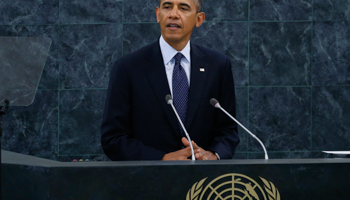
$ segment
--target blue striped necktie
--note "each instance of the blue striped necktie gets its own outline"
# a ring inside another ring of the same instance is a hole
[[[175,65],[173,71],[172,84],[173,98],[173,102],[176,109],[183,124],[185,124],[185,120],[186,116],[188,99],[189,90],[189,86],[187,77],[185,71],[181,65],[180,63],[182,58],[184,57],[182,53],[178,53],[174,56],[175,60]],[[184,132],[180,124],[179,122],[179,124],[182,137],[183,136],[185,136]]]

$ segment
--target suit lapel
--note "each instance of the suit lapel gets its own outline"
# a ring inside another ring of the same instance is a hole
[[[177,123],[177,119],[171,107],[171,106],[166,103],[165,97],[167,94],[171,94],[170,91],[168,81],[166,75],[165,69],[161,52],[159,45],[159,41],[158,41],[153,44],[151,49],[148,55],[146,55],[146,58],[149,62],[148,66],[149,65],[146,69],[146,73],[151,86],[158,100],[158,102],[161,106],[170,122],[173,128],[176,133],[180,133],[180,130]]]
[[[204,55],[195,45],[191,45],[191,67],[190,88],[188,106],[186,117],[185,125],[186,129],[190,129],[189,128],[197,110],[202,94],[205,84],[207,78],[208,70],[207,64],[205,63],[204,59]]]
[[[149,62],[148,66],[149,65],[146,69],[146,74],[153,90],[155,95],[157,96],[158,102],[161,106],[170,122],[173,128],[176,133],[180,134],[180,130],[178,124],[177,119],[170,105],[167,104],[165,100],[165,96],[170,93],[170,92],[160,48],[159,45],[159,40],[152,45],[151,49],[146,57]],[[190,88],[188,104],[188,107],[185,124],[186,129],[188,130],[197,110],[202,94],[205,84],[207,78],[208,70],[207,64],[204,59],[204,55],[195,45],[191,45],[191,67]]]

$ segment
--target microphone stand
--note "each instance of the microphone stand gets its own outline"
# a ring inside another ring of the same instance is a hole
[[[268,156],[266,149],[264,145],[259,138],[252,133],[246,128],[237,120],[224,109],[223,109],[219,103],[216,99],[212,98],[210,101],[210,104],[216,108],[220,109],[222,111],[229,117],[245,130],[247,132],[255,139],[259,142],[262,147],[264,151],[265,156],[265,160],[268,160],[269,159]]]
[[[191,151],[192,155],[192,157],[191,157],[193,161],[196,160],[195,157],[194,151],[191,138],[190,137],[178,114],[173,104],[173,100],[171,96],[171,95],[167,94],[165,98],[168,105],[169,104],[171,106],[180,124],[183,129],[188,141],[189,141]]]

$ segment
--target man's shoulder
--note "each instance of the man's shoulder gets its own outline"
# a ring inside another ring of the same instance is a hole
[[[197,44],[192,43],[192,46],[193,50],[202,54],[206,57],[220,59],[224,60],[228,59],[228,57],[222,53],[218,51],[211,49],[207,47],[202,46]]]
[[[131,61],[133,62],[147,58],[147,54],[148,55],[156,50],[157,46],[159,49],[159,46],[158,41],[156,41],[132,52],[127,54],[121,58],[120,57],[120,61],[125,62]]]

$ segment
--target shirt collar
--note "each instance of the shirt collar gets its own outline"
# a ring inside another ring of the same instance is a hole
[[[178,51],[176,50],[166,42],[162,36],[161,35],[159,42],[164,64],[167,65],[173,58],[178,52]],[[180,51],[179,52],[181,52],[189,63],[190,63],[190,41],[188,41],[187,45]]]

